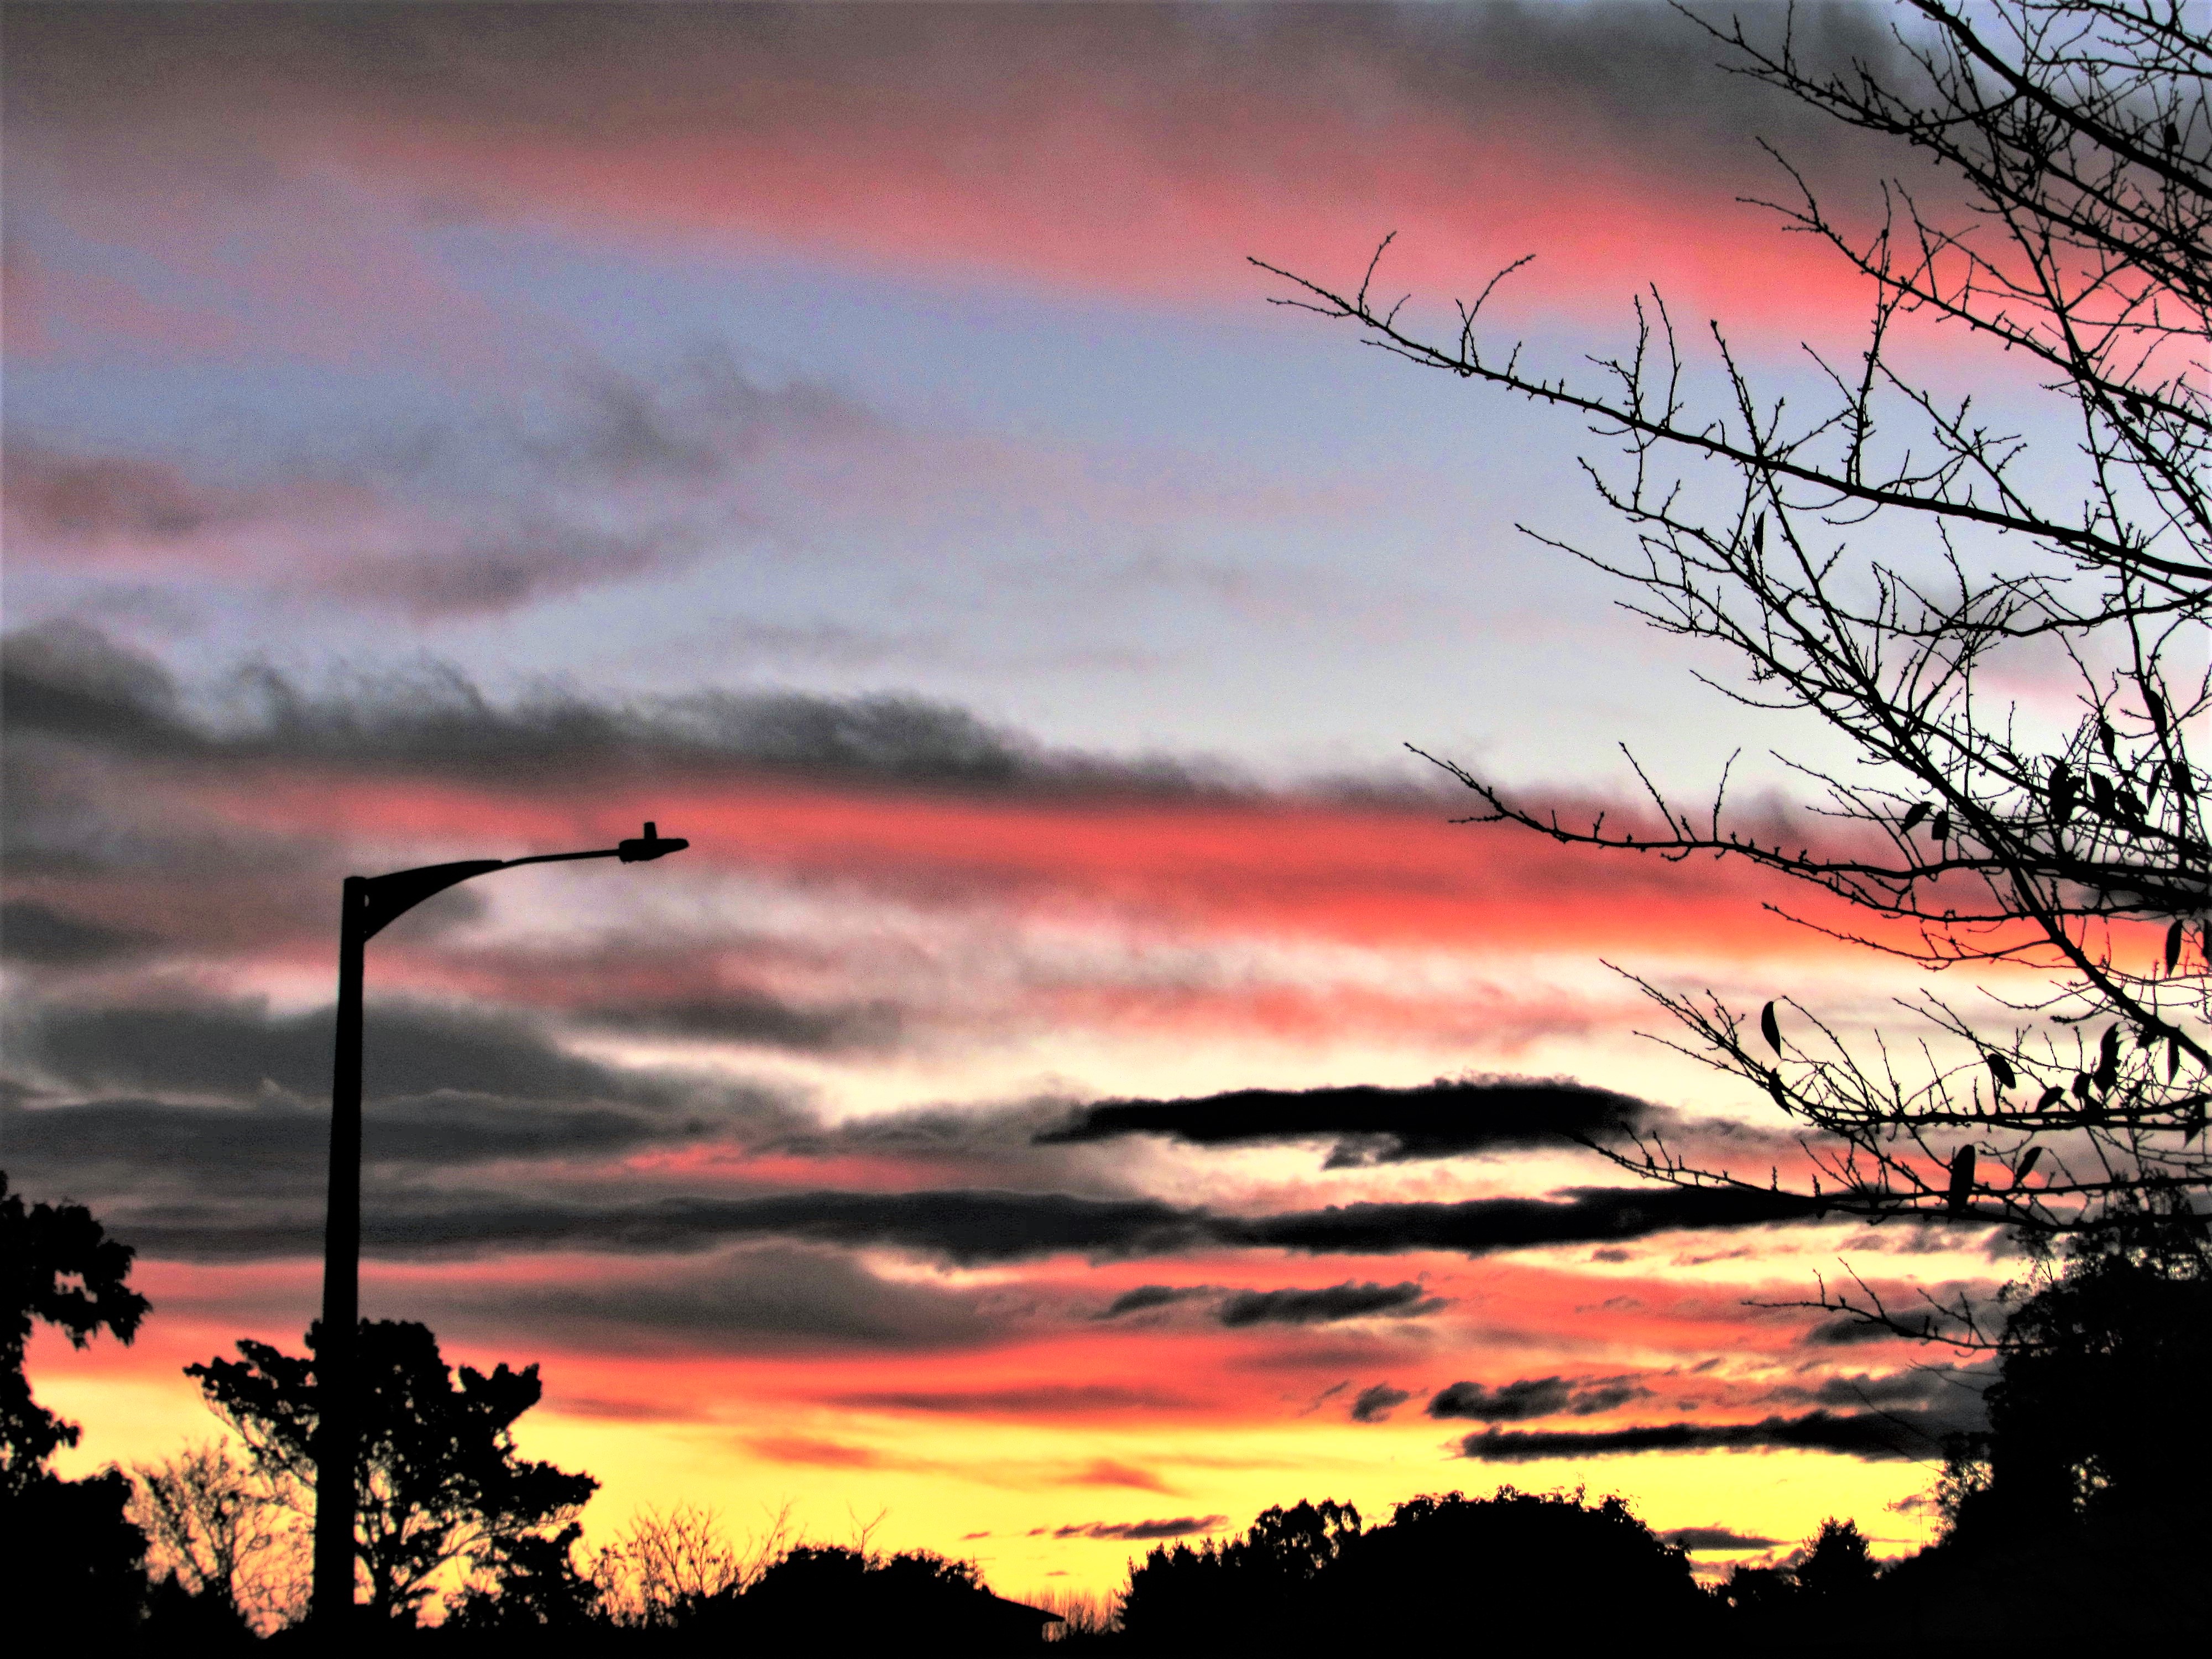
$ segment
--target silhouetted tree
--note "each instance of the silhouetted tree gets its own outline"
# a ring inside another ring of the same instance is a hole
[[[1830,1614],[1862,1605],[1875,1583],[1878,1568],[1855,1521],[1830,1517],[1824,1521],[1804,1558],[1793,1571],[1797,1589]]]
[[[1311,1638],[1320,1613],[1319,1578],[1360,1535],[1362,1520],[1354,1506],[1326,1499],[1262,1511],[1243,1537],[1154,1547],[1132,1571],[1121,1612],[1122,1630],[1139,1645],[1186,1644],[1195,1650]]]
[[[2192,1250],[2082,1249],[2014,1310],[1999,1348],[1999,1378],[1987,1391],[1989,1430],[1954,1437],[1935,1496],[1948,1524],[1940,1543],[1883,1573],[1879,1600],[1888,1623],[1951,1620],[2011,1644],[2148,1644],[2212,1631],[2212,1595],[2202,1567],[2212,1543],[2212,1509],[2203,1497],[2212,1477],[2212,1454],[2179,1403],[2195,1399],[2212,1370],[2212,1277]]]
[[[133,1251],[111,1238],[83,1206],[40,1203],[27,1207],[0,1172],[0,1602],[9,1632],[21,1638],[64,1630],[77,1634],[110,1634],[137,1621],[143,1593],[144,1535],[125,1517],[131,1483],[118,1469],[74,1482],[60,1480],[47,1465],[56,1449],[78,1443],[80,1429],[36,1403],[25,1373],[26,1349],[35,1322],[55,1325],[80,1349],[103,1329],[128,1344],[150,1305],[126,1285]]]
[[[447,1621],[449,1628],[464,1632],[580,1632],[592,1627],[600,1614],[598,1586],[579,1565],[575,1553],[581,1536],[581,1523],[572,1521],[556,1532],[532,1532],[494,1539],[472,1559],[470,1582]]]
[[[1744,1624],[1769,1631],[1795,1613],[1798,1590],[1793,1574],[1786,1568],[1740,1564],[1734,1567],[1720,1592],[1723,1601],[1739,1615],[1739,1629]]]
[[[2205,1493],[2212,1491],[2212,1444],[2178,1420],[2171,1407],[2201,1393],[2212,1376],[2212,1280],[2200,1272],[2178,1275],[2122,1252],[2087,1256],[2020,1306],[2008,1324],[2001,1350],[2001,1379],[1989,1389],[1990,1477],[1984,1508],[2044,1528],[2078,1517],[2089,1522],[2138,1522],[2154,1531],[2212,1534]]]
[[[0,1495],[19,1495],[44,1475],[47,1461],[58,1448],[77,1444],[81,1430],[35,1403],[25,1370],[26,1349],[35,1322],[58,1327],[78,1349],[104,1329],[128,1345],[150,1304],[126,1284],[134,1251],[110,1237],[82,1205],[40,1203],[27,1207],[21,1195],[9,1191],[5,1173],[0,1171]]]
[[[1638,305],[1635,344],[1584,381],[1536,366],[1536,352],[1488,340],[1483,293],[1449,336],[1425,338],[1367,283],[1346,292],[1295,276],[1294,303],[1362,327],[1367,341],[1406,361],[1577,414],[1621,447],[1620,465],[1584,468],[1630,536],[1621,550],[1574,552],[1629,585],[1628,606],[1660,630],[1732,650],[1746,675],[1723,689],[1747,708],[1809,715],[1844,744],[1845,766],[1791,763],[1826,816],[1809,848],[1727,809],[1724,782],[1695,814],[1650,789],[1652,826],[1572,821],[1455,765],[1488,821],[1596,849],[1747,861],[1844,901],[1861,919],[1823,927],[1932,969],[2008,969],[1997,1018],[1929,994],[1918,1005],[1928,1042],[1856,1042],[1785,995],[1753,1018],[1715,997],[1642,987],[1681,1024],[1686,1052],[1747,1082],[1822,1136],[1796,1190],[1813,1206],[1864,1215],[1969,1215],[2051,1236],[2170,1221],[2192,1231],[2212,1179],[2206,1124],[2212,862],[2188,730],[2212,705],[2203,632],[2212,619],[2212,392],[2203,377],[2212,329],[2212,40],[2202,11],[2161,0],[1902,0],[1894,52],[1830,71],[1806,60],[1788,14],[1711,27],[1734,68],[1900,147],[1920,162],[1917,182],[1892,181],[1863,234],[1792,172],[1784,216],[1869,282],[1871,327],[1848,360],[1814,356],[1816,396],[1768,397],[1714,325],[1711,405],[1665,304]],[[1914,376],[1902,319],[1948,327],[1994,352],[2009,396],[2041,394],[2069,435],[2023,437]],[[1662,1139],[1603,1149],[1640,1174],[1680,1184],[1766,1188],[1771,1176],[1698,1164]],[[2053,721],[2020,706],[2003,678],[2023,670],[2068,675],[2078,713]],[[1833,1303],[1917,1333],[1930,1310],[1897,1314],[1859,1297]],[[1986,1346],[1997,1335],[1961,1307],[1942,1333]]]
[[[1831,1516],[1794,1556],[1794,1565],[1736,1565],[1717,1595],[1730,1613],[1719,1630],[1746,1651],[1863,1650],[1879,1638],[1893,1634],[1896,1626],[1878,1598],[1882,1574],[1856,1522]]]
[[[149,1568],[160,1582],[173,1584],[181,1595],[229,1609],[240,1623],[265,1629],[281,1623],[304,1607],[308,1570],[303,1534],[266,1477],[234,1460],[227,1445],[213,1443],[191,1449],[158,1463],[141,1463],[132,1472],[136,1491],[131,1516],[149,1540]]]
[[[765,1527],[738,1545],[726,1535],[713,1509],[682,1504],[665,1511],[648,1507],[637,1510],[624,1529],[598,1553],[590,1572],[602,1616],[620,1628],[667,1629],[682,1626],[703,1606],[742,1589],[784,1554],[792,1542],[793,1525],[789,1504],[768,1516]]]
[[[1498,1643],[1559,1644],[1571,1650],[1639,1639],[1655,1629],[1697,1635],[1709,1611],[1681,1549],[1658,1540],[1618,1495],[1588,1504],[1583,1492],[1528,1493],[1506,1485],[1487,1498],[1468,1498],[1458,1492],[1419,1497],[1399,1505],[1389,1523],[1364,1535],[1338,1569],[1334,1602],[1340,1626],[1368,1632],[1385,1645],[1408,1650],[1462,1643],[1474,1629]]]
[[[362,1471],[357,1495],[356,1547],[374,1616],[412,1621],[440,1570],[456,1561],[527,1560],[533,1573],[550,1563],[517,1551],[520,1540],[565,1528],[598,1486],[592,1477],[516,1456],[511,1427],[542,1395],[536,1364],[516,1372],[503,1364],[489,1375],[462,1366],[456,1382],[430,1330],[417,1322],[362,1321],[358,1358],[364,1394]],[[185,1368],[290,1504],[306,1511],[315,1472],[311,1448],[317,1419],[313,1358],[286,1354],[270,1344],[242,1339],[240,1361],[217,1359]],[[320,1328],[310,1328],[307,1346],[317,1347]]]
[[[2145,1639],[2185,1630],[2212,1631],[2212,1589],[2205,1586],[2202,1564],[2212,1546],[2212,1510],[2204,1496],[2212,1480],[2212,1452],[2180,1403],[2199,1396],[2212,1370],[2212,1275],[2114,1250],[2082,1256],[2021,1305],[2008,1325],[2000,1356],[2001,1378],[1988,1390],[1989,1431],[1958,1446],[1947,1478],[1952,1526],[1940,1553],[1948,1573],[2013,1583],[2022,1594],[2034,1582],[2046,1615],[2109,1635],[2118,1630]]]

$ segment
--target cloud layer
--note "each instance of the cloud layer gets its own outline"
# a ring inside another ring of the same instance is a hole
[[[1648,1126],[1655,1113],[1648,1103],[1562,1079],[1481,1079],[1439,1080],[1417,1089],[1384,1089],[1369,1085],[1296,1091],[1241,1090],[1196,1099],[1170,1101],[1108,1101],[1086,1107],[1067,1125],[1040,1134],[1041,1142],[1079,1142],[1138,1133],[1165,1135],[1197,1146],[1332,1139],[1331,1167],[1451,1157],[1556,1146],[1564,1141],[1612,1139]]]
[[[269,12],[245,46],[209,19],[155,9],[113,30],[58,10],[33,15],[9,55],[15,118],[51,143],[66,136],[114,175],[136,170],[111,148],[116,132],[157,128],[193,160],[246,148],[294,167],[326,158],[417,192],[433,210],[474,222],[544,217],[585,234],[633,238],[751,234],[852,257],[878,256],[1060,286],[1186,296],[1228,286],[1239,255],[1334,241],[1352,258],[1395,225],[1422,252],[1418,277],[1480,276],[1539,241],[1553,246],[1570,289],[1619,264],[1661,216],[1646,190],[1683,213],[1770,178],[1746,136],[1761,133],[1832,186],[1863,181],[1875,158],[1786,100],[1717,70],[1718,48],[1673,15],[1638,7],[1154,8],[1128,17],[1044,6],[874,15],[841,9],[673,15],[641,31],[616,9]],[[1813,64],[1887,57],[1892,46],[1868,12],[1835,7],[1799,23],[1796,48]],[[1690,238],[1641,254],[1677,254],[1676,276],[1726,285],[1718,261],[1685,258]]]
[[[1839,1414],[1819,1410],[1796,1417],[1770,1416],[1753,1423],[1669,1423],[1605,1431],[1488,1431],[1466,1437],[1460,1443],[1459,1455],[1489,1463],[1585,1458],[1658,1451],[1806,1449],[1834,1452],[1865,1460],[1926,1460],[1940,1452],[1945,1437],[1970,1424],[1955,1413],[1915,1412]]]

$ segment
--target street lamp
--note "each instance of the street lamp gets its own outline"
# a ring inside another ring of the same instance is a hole
[[[659,837],[654,823],[647,822],[641,837],[623,840],[616,848],[512,859],[464,860],[366,878],[349,877],[343,881],[320,1345],[315,1357],[318,1408],[313,1613],[317,1625],[333,1632],[349,1619],[354,1602],[355,1504],[359,1452],[358,1300],[362,1130],[362,983],[366,942],[395,919],[431,896],[474,877],[528,865],[614,857],[625,864],[648,861],[687,848],[688,840]]]

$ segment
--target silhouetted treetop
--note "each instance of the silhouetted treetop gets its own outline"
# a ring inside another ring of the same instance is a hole
[[[1692,1579],[1684,1552],[1657,1539],[1617,1496],[1589,1505],[1581,1492],[1530,1494],[1504,1486],[1491,1498],[1470,1499],[1457,1492],[1419,1497],[1399,1505],[1386,1525],[1364,1528],[1352,1506],[1327,1501],[1266,1510],[1243,1537],[1156,1547],[1132,1572],[1122,1626],[1135,1645],[1175,1651],[1359,1644],[1411,1648],[1463,1644],[1472,1627],[1497,1640],[1568,1634],[1579,1640],[1640,1634],[1670,1620],[1685,1631],[1698,1630],[1711,1610]]]
[[[1542,250],[1506,264],[1434,331],[1377,286],[1381,250],[1356,285],[1293,276],[1281,301],[1346,324],[1397,360],[1568,415],[1613,451],[1583,465],[1614,533],[1574,545],[1530,532],[1613,578],[1629,610],[1663,634],[1722,647],[1699,677],[1751,719],[1779,714],[1787,786],[1807,799],[1795,832],[1729,800],[1728,772],[1689,805],[1638,769],[1639,817],[1571,811],[1449,761],[1484,822],[1618,855],[1729,860],[1801,884],[1771,908],[1838,940],[1981,984],[1988,996],[1925,990],[1907,1006],[1913,1041],[1832,1018],[1812,991],[1778,983],[1748,1002],[1638,980],[1678,1024],[1680,1051],[1736,1079],[1810,1130],[1795,1170],[1729,1169],[1656,1131],[1628,1143],[1585,1139],[1631,1170],[1682,1187],[1765,1193],[1774,1182],[1844,1214],[1980,1219],[2037,1235],[2101,1235],[2159,1219],[2194,1231],[2212,1194],[2212,849],[2203,800],[2212,781],[2193,745],[2212,701],[2204,643],[2212,604],[2212,33],[2202,9],[2162,0],[1900,0],[1893,52],[1836,64],[1796,9],[1676,8],[1732,69],[1893,146],[1897,173],[1863,204],[1838,204],[1781,157],[1778,226],[1823,241],[1868,297],[1865,326],[1844,347],[1808,342],[1807,382],[1782,386],[1715,321],[1681,319],[1656,292],[1637,303],[1624,346],[1545,368],[1543,345],[1492,331],[1499,285]],[[1856,1291],[1849,1306],[1897,1330],[1994,1345],[1971,1303],[1897,1311]],[[1993,417],[1957,388],[1978,376],[2008,412]]]
[[[592,1477],[517,1456],[511,1427],[542,1395],[538,1367],[448,1370],[432,1333],[418,1322],[362,1321],[358,1364],[364,1390],[361,1473],[356,1500],[356,1551],[368,1583],[370,1607],[381,1619],[410,1618],[431,1592],[433,1577],[450,1562],[514,1553],[520,1538],[567,1524],[599,1485]],[[187,1366],[217,1413],[240,1434],[259,1467],[304,1508],[315,1472],[312,1448],[318,1419],[314,1360],[246,1338],[237,1344],[243,1358]],[[319,1347],[319,1325],[307,1334],[310,1350]]]
[[[77,1444],[80,1430],[36,1405],[24,1371],[26,1350],[35,1322],[56,1326],[80,1349],[103,1328],[128,1344],[151,1304],[126,1284],[134,1251],[110,1237],[85,1206],[69,1203],[27,1205],[0,1171],[0,1487],[19,1489],[35,1476],[58,1446]]]
[[[131,1493],[128,1478],[114,1469],[74,1482],[57,1478],[47,1463],[59,1446],[77,1444],[81,1431],[36,1403],[25,1373],[26,1350],[35,1322],[51,1322],[80,1348],[103,1329],[128,1343],[150,1305],[125,1283],[134,1252],[110,1237],[85,1206],[68,1203],[26,1205],[0,1172],[0,1613],[18,1640],[40,1640],[66,1633],[114,1639],[135,1624],[145,1588],[142,1565],[147,1540],[125,1513]]]

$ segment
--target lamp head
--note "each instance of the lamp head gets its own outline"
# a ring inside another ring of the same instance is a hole
[[[686,838],[659,837],[656,823],[647,820],[641,837],[624,839],[618,843],[617,856],[624,864],[651,860],[686,848],[690,843]]]

